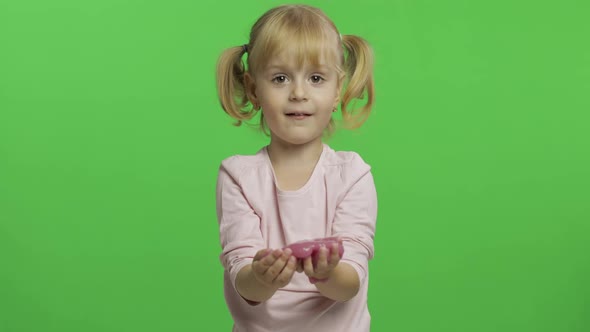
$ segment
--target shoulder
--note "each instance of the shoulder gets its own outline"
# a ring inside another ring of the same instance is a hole
[[[336,151],[326,145],[326,153],[324,159],[324,166],[328,172],[335,172],[339,173],[342,180],[354,181],[370,172],[371,167],[357,152],[351,151]]]
[[[255,154],[251,155],[234,155],[223,159],[220,165],[220,173],[223,172],[236,179],[240,178],[244,173],[248,173],[255,170],[260,169],[265,163],[264,147]]]

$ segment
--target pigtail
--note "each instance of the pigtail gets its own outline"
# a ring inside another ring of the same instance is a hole
[[[374,57],[372,49],[366,40],[360,37],[352,35],[343,35],[342,38],[343,45],[346,50],[345,62],[344,66],[348,80],[346,84],[341,103],[341,110],[344,123],[351,128],[358,128],[364,123],[369,115],[374,102],[374,90],[373,69]],[[366,99],[366,103],[357,109],[349,108],[349,104],[355,99]]]
[[[225,112],[233,118],[237,120],[235,125],[240,126],[242,122],[251,119],[257,112],[253,109],[245,109],[249,101],[245,92],[245,87],[244,78],[245,70],[242,57],[246,51],[246,46],[227,48],[220,56],[218,61],[216,70],[217,90],[220,103]]]

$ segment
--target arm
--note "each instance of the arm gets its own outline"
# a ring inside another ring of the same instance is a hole
[[[252,265],[250,264],[243,267],[238,273],[236,280],[236,288],[239,294],[251,304],[256,305],[267,300],[272,297],[278,288],[270,287],[259,282],[254,275],[252,271]]]
[[[237,156],[224,161],[220,167],[217,188],[217,209],[222,249],[220,257],[222,263],[229,276],[236,292],[251,305],[255,305],[268,299],[273,296],[276,290],[288,284],[297,268],[295,257],[291,257],[291,249],[280,250],[258,249],[266,247],[260,228],[260,219],[244,195],[240,180],[241,173]]]
[[[344,256],[339,260],[334,246],[330,259],[322,262],[322,250],[315,271],[310,261],[306,271],[307,275],[318,279],[329,278],[324,282],[316,283],[316,287],[325,296],[337,301],[347,301],[356,295],[362,284],[366,282],[368,270],[368,262],[373,256],[374,251],[373,240],[375,231],[377,212],[377,197],[373,179],[369,166],[358,156],[352,160],[343,177],[350,184],[337,205],[332,228],[332,235],[340,238],[344,247]],[[326,248],[324,257],[328,256]]]
[[[266,246],[260,230],[260,219],[252,208],[244,195],[239,179],[241,172],[239,157],[232,157],[223,161],[219,170],[216,193],[217,214],[219,225],[219,234],[222,251],[219,257],[232,285],[237,292],[245,298],[242,293],[248,294],[248,291],[239,292],[237,283],[243,285],[244,277],[249,275],[252,263],[257,251]],[[247,282],[245,287],[249,288]]]
[[[335,301],[339,301],[343,302],[351,299],[357,294],[360,286],[359,278],[355,269],[349,264],[342,262],[340,262],[333,270],[326,282],[319,282],[315,284],[321,294]]]

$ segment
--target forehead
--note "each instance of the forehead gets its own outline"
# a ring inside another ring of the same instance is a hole
[[[343,61],[343,53],[338,35],[333,31],[326,30],[312,31],[305,33],[301,31],[287,31],[291,29],[281,29],[271,34],[267,33],[256,41],[253,51],[249,56],[249,63],[253,69],[262,69],[269,66],[272,63],[292,64],[298,67],[307,65],[341,66]]]
[[[290,52],[281,52],[281,53],[271,56],[265,61],[261,69],[265,70],[276,69],[293,69],[310,68],[326,70],[336,69],[337,65],[337,58],[329,55],[323,54],[316,57],[306,56],[299,56]]]
[[[274,51],[264,55],[257,59],[257,70],[266,71],[274,69],[301,69],[312,68],[315,70],[324,70],[322,71],[336,70],[341,66],[340,62],[340,58],[336,47],[318,47],[314,48],[306,47],[298,47],[291,45],[287,45]]]

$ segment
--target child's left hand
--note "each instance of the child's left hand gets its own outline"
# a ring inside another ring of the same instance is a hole
[[[314,265],[312,256],[305,258],[303,262],[303,270],[308,277],[313,278],[317,280],[325,280],[329,278],[331,274],[334,269],[338,264],[340,260],[339,251],[339,243],[333,243],[332,248],[324,247],[320,248],[316,267]]]

